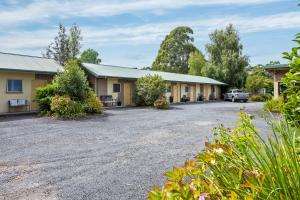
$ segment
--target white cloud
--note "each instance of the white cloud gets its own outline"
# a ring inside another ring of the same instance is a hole
[[[165,1],[157,0],[130,0],[126,1],[122,0],[72,0],[74,1],[68,0],[63,1],[55,0],[35,0],[25,6],[23,5],[19,6],[15,3],[7,7],[0,7],[0,24],[3,26],[14,26],[23,22],[42,22],[43,20],[50,19],[54,17],[66,18],[77,17],[111,16],[126,13],[142,11],[147,11],[152,13],[161,15],[167,10],[180,8],[188,6],[226,5],[239,5],[262,4],[280,1],[287,1],[285,0],[209,0],[205,1],[199,0],[163,0]]]
[[[103,29],[95,27],[81,27],[84,40],[85,47],[120,45],[124,44],[129,45],[157,44],[161,42],[167,33],[171,31],[175,27],[184,25],[192,27],[194,31],[194,36],[198,41],[202,39],[207,39],[207,35],[213,30],[223,28],[231,22],[241,33],[258,32],[279,29],[296,28],[300,28],[300,12],[289,12],[273,15],[256,17],[252,18],[245,18],[237,16],[229,16],[221,18],[201,19],[195,19],[187,21],[177,21],[161,23],[153,23],[137,26],[119,27],[115,28]],[[25,48],[43,49],[51,42],[56,34],[57,29],[55,28],[45,30],[25,31],[17,32],[19,31],[6,32],[4,36],[0,37],[0,44],[3,49],[27,49]]]

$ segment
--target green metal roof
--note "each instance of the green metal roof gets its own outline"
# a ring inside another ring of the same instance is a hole
[[[24,55],[8,53],[0,52],[0,70],[11,71],[17,71],[32,72],[47,73],[54,74],[52,73],[57,73],[58,70],[63,68],[60,65],[52,59],[45,58],[41,57]]]
[[[83,63],[83,67],[92,74],[97,77],[112,77],[116,78],[133,79],[137,79],[146,75],[154,75],[156,74],[162,77],[164,80],[177,82],[196,83],[203,83],[219,85],[226,85],[226,84],[216,80],[209,78],[200,76],[196,76],[183,74],[172,73],[157,71],[145,70],[133,68],[114,66],[99,64],[95,64]]]
[[[264,68],[267,69],[278,69],[289,68],[288,64],[277,64],[275,65],[265,65]]]

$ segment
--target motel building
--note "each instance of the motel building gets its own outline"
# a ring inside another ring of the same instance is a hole
[[[277,98],[283,94],[284,88],[281,82],[282,79],[289,70],[289,66],[286,64],[278,64],[276,65],[269,65],[265,66],[265,68],[268,72],[272,74],[273,78],[274,86],[274,98]]]
[[[154,71],[123,67],[98,64],[91,64],[83,63],[82,66],[87,75],[90,86],[93,88],[96,94],[103,102],[105,106],[134,106],[133,96],[135,89],[135,83],[137,79],[146,75],[159,75],[167,82],[168,88],[165,94],[166,99],[172,103],[206,101],[217,100],[221,99],[221,90],[226,84],[210,78],[198,76]],[[35,102],[36,88],[47,84],[51,82],[58,71],[64,68],[52,59],[49,59],[40,57],[0,52],[0,114],[19,112],[28,112],[37,111],[38,107]]]

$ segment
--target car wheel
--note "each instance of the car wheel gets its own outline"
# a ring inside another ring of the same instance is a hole
[[[245,103],[249,100],[246,99],[242,101],[244,102]]]
[[[233,96],[232,98],[232,102],[235,102],[235,100]]]

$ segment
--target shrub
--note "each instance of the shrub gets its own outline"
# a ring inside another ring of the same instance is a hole
[[[89,91],[87,99],[85,100],[84,109],[86,113],[102,113],[103,111],[103,105],[101,101],[99,99],[94,93],[93,91]]]
[[[257,102],[263,102],[264,100],[264,98],[260,95],[252,95],[249,99],[250,101]]]
[[[263,95],[262,94],[264,101],[272,100],[273,96],[273,95],[269,93],[267,93]]]
[[[281,96],[280,98],[274,99],[269,100],[264,103],[264,110],[270,112],[281,112],[282,108],[284,101],[283,103],[283,99]]]
[[[268,100],[271,100],[273,96],[271,94],[267,93],[263,95],[252,95],[249,99],[250,101],[257,102],[264,102]]]
[[[71,60],[66,63],[66,64],[63,71],[59,73],[58,74],[55,78],[54,83],[58,84],[57,85],[57,93],[61,96],[67,95],[68,96],[73,100],[78,101],[83,101],[87,96],[89,89],[87,78],[85,75],[84,71],[80,68],[80,62],[76,60]]]
[[[143,77],[138,79],[136,85],[135,100],[137,105],[141,105],[152,106],[156,100],[162,97],[166,91],[167,87],[166,88],[166,83],[160,76],[156,75],[147,75]]]
[[[78,102],[74,101],[68,96],[59,96],[57,95],[52,98],[51,106],[51,110],[53,114],[53,116],[58,118],[65,119],[76,119],[85,116],[84,110],[82,104]]]
[[[154,107],[158,109],[168,109],[170,105],[170,103],[164,98],[160,99],[159,99],[154,102]]]
[[[297,142],[296,138],[300,136],[300,130],[295,127],[291,127],[288,123],[282,122],[272,123],[272,130],[273,135],[267,139],[263,139],[252,123],[254,118],[244,113],[240,114],[239,126],[235,129],[227,129],[222,126],[214,130],[215,135],[213,142],[205,144],[205,149],[196,156],[195,160],[185,162],[184,166],[174,167],[172,171],[166,172],[165,175],[168,179],[162,188],[154,187],[153,191],[149,192],[148,198],[151,200],[166,199],[177,199],[179,200],[188,199],[278,199],[287,200],[300,199],[300,186],[299,182],[300,178],[300,165],[299,161],[300,157],[297,151]]]
[[[57,85],[55,84],[49,84],[47,85],[42,87],[38,87],[36,90],[36,97],[35,101],[36,101],[39,107],[39,110],[41,114],[45,114],[49,112],[51,109],[51,101],[53,96],[55,96],[56,88],[57,90]]]
[[[291,53],[284,53],[284,58],[288,59],[289,61],[290,70],[289,71],[282,80],[283,84],[288,88],[284,91],[284,95],[286,98],[286,102],[283,106],[283,113],[287,120],[295,124],[295,125],[300,127],[300,56],[298,53],[300,46],[300,33],[298,33],[295,40],[293,40],[297,43],[297,47],[293,48]]]

